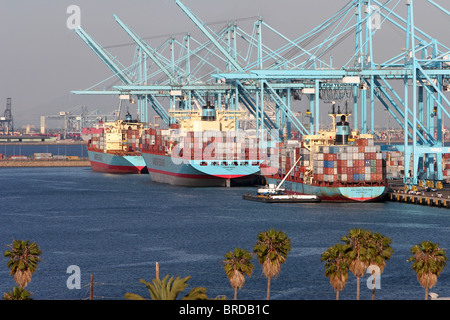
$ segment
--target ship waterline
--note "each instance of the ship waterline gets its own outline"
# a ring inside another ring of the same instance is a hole
[[[145,171],[146,165],[142,155],[138,154],[134,155],[121,155],[117,154],[98,151],[88,148],[88,152],[89,158],[91,165],[93,171],[108,173],[135,174],[144,173]]]
[[[198,187],[223,187],[237,185],[245,185],[257,183],[259,170],[259,164],[254,166],[234,165],[231,161],[224,165],[224,161],[215,163],[218,165],[212,165],[213,161],[209,165],[205,165],[206,161],[196,160],[190,160],[174,159],[168,155],[160,155],[151,153],[146,151],[142,151],[142,155],[149,173],[152,181],[174,185]]]
[[[385,197],[388,186],[380,185],[342,186],[326,186],[312,185],[299,182],[285,181],[284,185],[286,189],[286,193],[298,194],[317,195],[322,201],[343,202],[376,202],[381,200]],[[283,179],[270,178],[266,178],[266,181],[271,184],[278,184]]]

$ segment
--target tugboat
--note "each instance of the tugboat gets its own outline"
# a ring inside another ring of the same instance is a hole
[[[257,195],[253,195],[249,194],[243,195],[243,199],[246,200],[262,202],[271,203],[305,203],[320,202],[321,200],[317,195],[297,194],[286,194],[286,190],[282,186],[286,179],[295,167],[300,160],[301,156],[299,158],[292,167],[284,179],[277,185],[273,184],[269,184],[264,187],[257,189]]]

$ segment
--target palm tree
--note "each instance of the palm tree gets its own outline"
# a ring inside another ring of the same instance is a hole
[[[275,231],[273,228],[268,231],[260,232],[257,237],[257,241],[254,247],[254,253],[256,253],[259,262],[263,267],[263,273],[268,278],[267,291],[267,300],[270,300],[270,290],[271,278],[278,275],[281,269],[281,264],[285,263],[288,254],[291,248],[291,241],[283,231]]]
[[[337,244],[328,248],[323,254],[322,252],[321,261],[325,261],[325,274],[329,279],[330,283],[334,289],[336,293],[336,300],[339,300],[339,292],[345,288],[346,283],[348,279],[348,272],[349,264],[342,245],[341,244]]]
[[[391,239],[379,233],[372,233],[369,239],[369,247],[371,251],[370,265],[374,265],[378,266],[381,274],[384,270],[386,263],[391,257],[393,253],[393,248],[389,245],[392,243]],[[372,290],[372,300],[374,300],[375,292],[375,285]]]
[[[229,280],[231,285],[234,289],[234,300],[238,299],[237,298],[237,290],[242,288],[245,282],[245,275],[251,277],[254,267],[251,261],[252,260],[252,256],[249,252],[244,249],[239,248],[235,248],[234,251],[230,251],[225,254],[225,260],[223,260],[224,268],[226,274]]]
[[[371,260],[371,253],[368,247],[368,241],[372,232],[360,229],[353,229],[349,231],[347,236],[341,237],[344,244],[343,248],[349,261],[349,267],[352,273],[356,276],[357,280],[357,292],[356,299],[359,300],[360,292],[360,278],[364,275],[369,264]]]
[[[437,282],[437,278],[446,265],[447,257],[444,249],[440,248],[438,244],[433,243],[429,241],[424,241],[419,244],[412,247],[411,250],[412,255],[408,260],[409,262],[413,262],[412,269],[416,272],[418,281],[425,289],[425,300],[428,300],[428,290],[434,286]]]
[[[20,288],[24,289],[31,280],[32,274],[36,271],[38,262],[40,262],[40,256],[42,253],[39,247],[35,242],[29,243],[30,241],[14,240],[12,244],[6,246],[12,250],[7,250],[3,253],[5,257],[9,258],[7,264],[10,270],[10,275],[14,275],[14,279]]]
[[[175,279],[172,275],[169,280],[169,273],[161,280],[157,278],[152,280],[152,283],[147,282],[141,278],[140,282],[146,286],[149,291],[152,300],[176,300],[179,294],[185,290],[188,285],[187,282],[192,277],[188,276],[181,279],[178,275]],[[206,293],[207,289],[200,287],[194,287],[189,293],[182,298],[182,300],[204,300],[208,299]],[[129,300],[146,300],[145,298],[137,294],[131,293],[126,293],[125,298]]]
[[[14,287],[11,292],[4,293],[3,300],[32,300],[31,295],[31,293],[27,290],[23,288],[18,287]]]

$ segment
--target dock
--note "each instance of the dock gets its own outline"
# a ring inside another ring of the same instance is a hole
[[[394,192],[389,192],[387,196],[387,200],[392,201],[422,205],[439,207],[450,208],[450,198],[439,195],[438,196],[436,191],[435,194],[428,195],[416,194],[411,194],[404,192],[398,192],[392,191]]]
[[[445,184],[444,184],[442,189],[431,189],[423,187],[417,187],[417,190],[414,191],[410,190],[404,190],[401,183],[393,183],[390,190],[387,194],[386,200],[391,201],[414,204],[418,205],[438,207],[446,208],[450,208],[450,186]]]
[[[82,159],[78,160],[0,160],[0,167],[90,167],[91,165],[89,159]]]

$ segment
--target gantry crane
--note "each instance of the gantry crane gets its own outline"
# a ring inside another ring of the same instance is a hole
[[[4,114],[0,118],[0,128],[2,132],[7,134],[15,132],[14,131],[14,125],[12,113],[11,108],[12,107],[11,98],[7,98],[7,102],[6,107]]]
[[[404,132],[404,143],[388,148],[405,152],[405,184],[410,186],[418,183],[419,177],[424,177],[424,166],[427,179],[442,180],[442,154],[450,151],[444,144],[441,128],[445,117],[450,117],[447,109],[450,103],[446,92],[450,91],[450,49],[415,25],[414,0],[351,0],[324,22],[295,39],[290,39],[258,17],[250,33],[242,29],[235,23],[229,23],[216,33],[179,0],[174,2],[198,28],[208,40],[202,43],[187,33],[180,42],[173,36],[155,50],[115,15],[115,20],[137,45],[135,59],[130,67],[119,67],[118,61],[80,28],[75,31],[113,72],[122,83],[111,90],[95,90],[73,91],[78,94],[125,94],[138,96],[141,119],[146,118],[147,102],[167,126],[175,122],[169,110],[189,110],[211,99],[214,107],[234,110],[245,109],[254,119],[257,135],[267,130],[277,137],[286,138],[292,128],[304,135],[313,135],[319,131],[321,104],[339,100],[351,103],[354,127],[364,133],[374,133],[377,109],[386,110]],[[388,26],[403,34],[402,52],[383,52],[383,57],[374,56],[379,31]],[[300,94],[309,98],[308,124],[302,123],[292,108],[292,100]],[[353,48],[349,50],[344,64],[336,68],[333,64],[333,53],[353,37]],[[273,49],[262,40],[274,35],[286,43]],[[449,12],[432,0],[425,1],[448,19]],[[169,101],[169,105],[162,105],[161,100]],[[413,171],[408,172],[411,159]],[[436,160],[437,170],[433,169]]]

